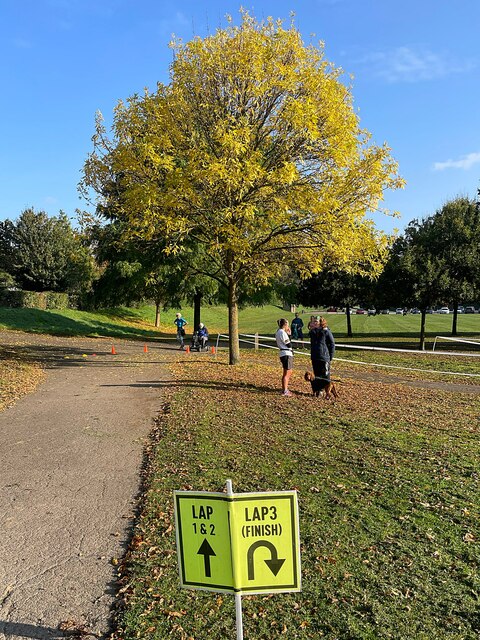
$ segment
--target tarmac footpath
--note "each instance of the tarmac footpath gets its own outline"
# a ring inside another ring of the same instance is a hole
[[[143,446],[162,404],[162,390],[168,383],[169,347],[149,346],[146,354],[142,343],[115,342],[116,355],[111,354],[111,343],[103,340],[58,338],[1,333],[0,340],[18,350],[25,350],[47,366],[46,380],[37,389],[0,414],[0,640],[15,638],[51,639],[72,636],[76,629],[84,639],[107,637],[110,625],[110,610],[115,597],[116,560],[124,554],[140,485]]]

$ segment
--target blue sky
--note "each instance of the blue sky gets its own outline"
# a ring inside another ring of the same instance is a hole
[[[77,207],[88,208],[76,193],[83,163],[91,147],[95,112],[100,109],[108,122],[118,100],[167,80],[171,54],[168,43],[173,33],[185,40],[204,35],[226,25],[225,14],[230,13],[237,22],[241,4],[259,19],[272,15],[288,21],[291,10],[296,14],[295,22],[306,41],[324,40],[327,58],[353,76],[353,96],[363,127],[370,131],[376,143],[388,142],[407,182],[405,190],[385,193],[384,207],[401,212],[399,220],[374,215],[377,226],[388,231],[435,212],[447,200],[460,194],[475,197],[480,183],[480,50],[479,43],[480,0],[258,0],[254,3],[207,0],[0,0],[0,209],[0,219],[15,219],[29,205],[56,216],[60,209],[73,218]]]

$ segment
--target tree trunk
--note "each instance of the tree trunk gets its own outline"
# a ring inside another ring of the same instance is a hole
[[[156,300],[155,303],[155,326],[157,329],[160,325],[160,308],[161,302]]]
[[[452,337],[457,335],[457,327],[458,307],[458,301],[454,301],[454,309],[452,325],[452,329],[451,333]]]
[[[237,284],[234,279],[229,279],[228,302],[229,328],[229,364],[232,365],[238,364],[240,360],[238,324],[238,299]]]
[[[423,351],[425,350],[425,335],[426,313],[426,309],[422,309],[421,312],[421,319],[420,336],[419,349]]]
[[[351,321],[350,306],[347,302],[346,308],[347,324],[347,336],[349,337],[353,337],[353,336]]]
[[[202,293],[196,290],[193,298],[194,306],[194,331],[197,330],[199,325],[201,321],[201,305]]]

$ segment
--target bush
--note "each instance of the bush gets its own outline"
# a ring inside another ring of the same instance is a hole
[[[50,309],[64,309],[69,307],[69,297],[67,293],[45,292],[37,292],[21,290],[4,289],[0,291],[0,306],[19,308],[34,308],[43,310]]]
[[[3,289],[0,292],[0,306],[7,307],[14,307],[12,308],[22,307],[23,292],[21,290]]]
[[[34,308],[44,310],[47,308],[46,294],[43,292],[21,291],[22,296],[21,301],[21,307],[28,308]]]
[[[46,309],[64,309],[69,307],[69,295],[66,293],[49,292],[45,292],[46,304]]]

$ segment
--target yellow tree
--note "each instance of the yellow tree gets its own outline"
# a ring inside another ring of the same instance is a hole
[[[305,45],[298,30],[291,24],[289,28],[270,18],[260,23],[243,11],[240,26],[231,24],[206,38],[172,42],[174,53],[169,84],[159,84],[157,89],[116,105],[112,141],[108,140],[101,121],[97,121],[94,151],[86,161],[82,189],[93,188],[99,195],[100,212],[105,205],[111,213],[113,198],[116,215],[128,223],[130,231],[148,237],[162,237],[168,251],[192,256],[199,271],[216,279],[228,289],[230,364],[239,361],[238,328],[238,300],[241,289],[260,287],[281,276],[283,269],[292,266],[304,276],[319,272],[326,261],[350,272],[360,272],[366,264],[370,273],[381,270],[383,238],[365,214],[378,208],[385,189],[403,186],[388,147],[371,144],[369,134],[360,128],[349,87],[342,82],[343,72],[325,59],[322,45]]]

